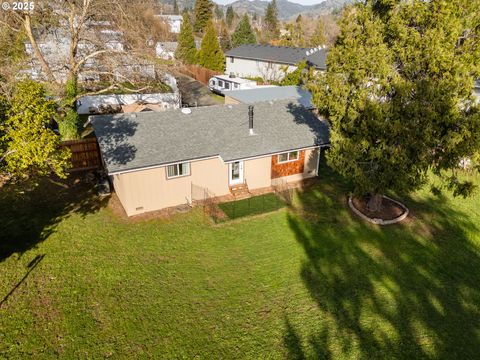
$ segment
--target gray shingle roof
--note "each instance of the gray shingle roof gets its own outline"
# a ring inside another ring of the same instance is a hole
[[[275,87],[261,87],[250,89],[225,91],[225,96],[230,97],[240,102],[249,104],[258,102],[269,101],[287,100],[288,99],[295,100],[303,106],[309,109],[315,108],[312,104],[312,97],[309,91],[303,89],[299,86],[279,86]]]
[[[326,69],[326,61],[327,49],[318,49],[311,54],[307,55],[307,51],[311,52],[311,48],[302,48],[266,45],[245,44],[230,50],[225,53],[226,56],[258,60],[269,61],[286,64],[294,65],[303,60],[305,60],[320,69]]]
[[[101,153],[109,174],[153,166],[214,156],[219,156],[226,162],[290,150],[329,144],[329,132],[327,123],[320,120],[308,110],[290,100],[286,101],[256,103],[254,109],[254,135],[249,135],[248,122],[248,104],[243,104],[232,106],[225,105],[193,108],[191,114],[183,114],[180,109],[154,113],[121,114],[92,116],[91,120],[100,146]]]

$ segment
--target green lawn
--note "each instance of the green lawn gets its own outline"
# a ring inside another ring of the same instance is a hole
[[[278,210],[286,206],[286,203],[274,194],[270,193],[268,194],[260,195],[245,199],[229,202],[222,203],[217,206],[221,209],[229,219],[234,219]]]
[[[204,359],[273,358],[325,358],[340,359],[430,358],[474,359],[480,354],[480,194],[466,200],[432,195],[426,190],[402,199],[412,211],[412,217],[401,225],[381,227],[361,222],[347,211],[344,195],[349,188],[333,175],[323,172],[321,183],[294,197],[294,208],[214,226],[200,209],[167,219],[144,222],[127,222],[116,217],[109,208],[86,196],[81,186],[65,189],[55,185],[49,190],[42,186],[32,193],[12,195],[12,188],[0,191],[0,358],[200,358]]]

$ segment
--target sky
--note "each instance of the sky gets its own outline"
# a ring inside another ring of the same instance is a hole
[[[324,1],[325,0],[290,0],[288,1],[304,5],[309,5],[318,4]],[[223,5],[231,3],[237,0],[215,0],[213,1],[217,3]]]

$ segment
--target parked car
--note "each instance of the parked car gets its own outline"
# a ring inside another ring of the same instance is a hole
[[[257,87],[257,82],[255,81],[237,77],[232,74],[230,75],[219,75],[212,77],[209,81],[209,88],[212,92],[223,95],[227,91],[234,90],[249,89]]]

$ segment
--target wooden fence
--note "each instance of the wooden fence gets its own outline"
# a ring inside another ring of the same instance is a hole
[[[198,65],[186,65],[181,68],[178,70],[182,73],[193,78],[202,83],[205,85],[208,85],[208,82],[211,77],[218,75],[223,74],[222,72],[215,71],[202,67]]]
[[[85,138],[85,139],[66,141],[61,144],[72,152],[71,159],[72,167],[69,172],[81,171],[102,169],[102,163],[98,145],[96,138]]]

